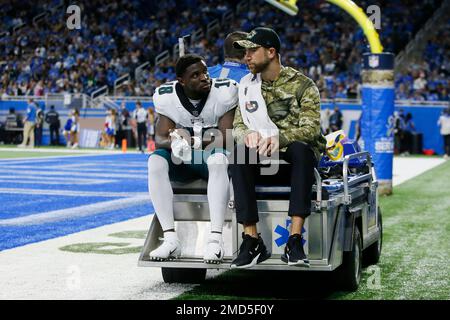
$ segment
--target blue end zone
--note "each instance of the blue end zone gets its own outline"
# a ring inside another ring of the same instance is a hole
[[[22,226],[0,227],[0,251],[13,248],[24,245],[54,238],[106,225],[144,216],[154,211],[152,206],[143,205],[126,208],[128,210],[117,210],[106,213],[62,221],[55,223],[38,224],[27,226]],[[143,225],[141,229],[147,229],[150,225]]]
[[[127,220],[147,215],[154,212],[149,198],[147,203],[140,202],[136,203],[128,199],[139,196],[145,196],[147,192],[147,160],[148,156],[139,154],[108,155],[73,157],[63,157],[56,159],[39,158],[31,160],[16,160],[0,161],[0,196],[2,200],[2,206],[0,210],[0,251],[20,246]],[[59,210],[63,216],[58,217],[57,221],[45,222],[38,219],[25,225],[18,224],[15,219],[32,218]],[[98,204],[103,208],[97,212],[93,210],[89,215],[81,216],[70,216],[71,211],[83,213],[81,206]],[[110,210],[100,205],[115,200],[123,200],[127,203],[119,209],[112,206]],[[64,215],[65,209],[70,210],[68,216]],[[15,222],[10,225],[5,225],[11,221]],[[150,227],[146,225],[142,229]]]
[[[109,198],[97,197],[78,197],[56,196],[47,196],[43,195],[41,196],[21,194],[4,194],[0,193],[2,200],[2,206],[0,220],[15,218],[36,214],[48,211],[51,207],[51,211],[64,209],[110,200]]]

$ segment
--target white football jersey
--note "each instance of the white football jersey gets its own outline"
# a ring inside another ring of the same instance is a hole
[[[153,97],[153,101],[156,113],[166,116],[177,124],[177,127],[192,128],[195,123],[200,124],[204,128],[208,128],[217,127],[219,119],[227,112],[236,107],[238,103],[238,85],[236,81],[229,79],[212,79],[212,83],[210,92],[205,101],[204,98],[195,108],[184,93],[180,84],[176,81],[166,83],[157,88]]]

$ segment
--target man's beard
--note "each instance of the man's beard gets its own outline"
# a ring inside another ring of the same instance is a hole
[[[269,65],[270,64],[270,60],[268,57],[264,59],[264,61],[258,64],[253,64],[253,69],[251,70],[252,74],[256,74],[260,73],[266,69]]]

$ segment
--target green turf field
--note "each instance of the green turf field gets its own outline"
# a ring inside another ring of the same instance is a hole
[[[450,299],[450,189],[448,185],[450,178],[450,161],[394,188],[394,196],[379,198],[383,214],[384,232],[382,256],[378,265],[370,267],[364,270],[360,286],[357,292],[352,293],[335,291],[330,273],[306,272],[274,272],[243,270],[227,272],[181,295],[176,299],[309,299],[313,298],[330,299]]]
[[[19,148],[15,145],[0,145],[0,159],[12,159],[34,157],[61,156],[80,154],[75,152],[71,152],[64,146],[43,146],[37,147],[33,149],[23,148]],[[45,152],[45,150],[49,150],[49,152]],[[11,149],[16,149],[12,152]],[[57,151],[61,150],[61,152]]]
[[[0,159],[24,158],[32,157],[36,157],[57,156],[64,156],[73,155],[76,153],[67,153],[53,152],[49,153],[45,152],[24,152],[19,151],[15,152],[9,151],[1,151],[0,149]]]

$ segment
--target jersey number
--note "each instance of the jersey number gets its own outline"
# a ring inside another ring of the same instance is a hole
[[[230,86],[230,82],[229,80],[225,80],[217,79],[215,83],[215,87],[218,88],[222,86],[230,87],[228,86]]]
[[[173,87],[171,86],[163,86],[165,87],[160,87],[158,91],[158,94],[161,95],[165,94],[169,94],[173,93]]]

